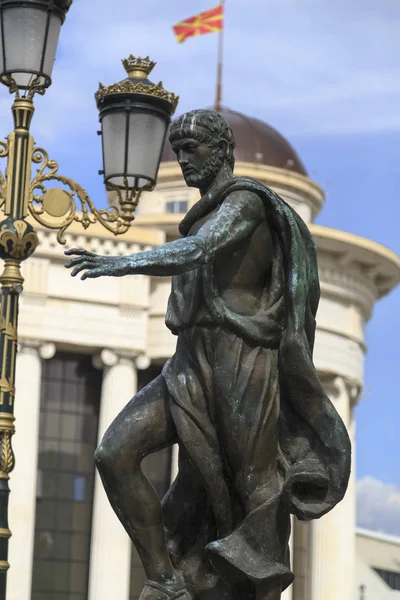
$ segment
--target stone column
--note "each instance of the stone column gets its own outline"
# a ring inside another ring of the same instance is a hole
[[[311,600],[353,600],[354,594],[355,531],[354,472],[352,472],[348,490],[344,500],[327,515],[320,519],[312,522],[312,540],[311,544],[312,566],[312,585]],[[352,430],[352,403],[353,388],[347,384],[343,378],[337,377],[324,387],[347,427],[351,436]],[[353,465],[355,451],[353,439]]]
[[[360,389],[351,388],[350,395],[352,403],[350,413],[350,420],[348,429],[352,445],[352,471],[345,500],[348,508],[348,523],[354,533],[349,540],[348,555],[352,572],[350,576],[349,588],[349,598],[353,598],[356,588],[356,579],[355,575],[356,571],[356,459],[355,453],[356,451],[356,441],[355,410],[355,404],[359,401]]]
[[[308,522],[300,521],[296,518],[292,516],[292,522],[293,526],[292,533],[293,541],[292,564],[292,568],[295,575],[295,579],[292,588],[292,600],[310,600],[311,578],[311,555],[310,551],[311,545],[311,524]]]
[[[290,555],[291,567],[293,571],[295,557],[294,556],[294,520],[293,516],[291,516],[291,533],[289,541]],[[281,596],[281,600],[293,600],[293,584],[283,592]]]
[[[174,444],[172,448],[171,465],[171,483],[175,480],[178,474],[179,468],[178,462],[179,458],[179,448],[178,444]]]
[[[38,460],[41,388],[42,369],[41,358],[53,358],[56,349],[54,344],[40,345],[39,342],[21,340],[16,365],[16,397],[15,404],[16,432],[13,438],[13,446],[16,458],[16,466],[10,477],[10,487],[11,491],[9,509],[9,522],[12,533],[9,549],[9,560],[11,567],[8,575],[7,600],[30,600],[31,596],[35,527],[37,472]]]
[[[99,477],[96,472],[93,510],[88,600],[108,600],[113,597],[122,600],[129,600],[131,555],[132,544],[122,525],[111,508]],[[120,357],[108,350],[104,350],[94,360],[95,366],[104,368],[99,425],[99,443],[110,424],[137,391],[137,376],[135,363],[132,359]]]

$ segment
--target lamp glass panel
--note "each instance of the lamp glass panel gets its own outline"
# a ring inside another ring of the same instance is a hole
[[[43,67],[43,73],[51,77],[52,73],[57,49],[62,23],[61,19],[58,15],[52,14],[50,20],[47,42],[45,55]]]
[[[148,185],[150,180],[142,178],[138,178],[136,182],[137,189],[141,189]]]
[[[155,114],[135,111],[130,114],[129,140],[128,149],[128,165],[127,170],[129,175],[137,175],[142,176],[137,183],[138,187],[142,187],[148,183],[148,179],[155,181],[157,175],[162,147],[167,126],[166,120]],[[134,185],[134,179],[129,176],[129,183],[130,187]]]
[[[30,72],[40,71],[43,49],[45,40],[46,26],[48,13],[40,9],[26,6],[24,7],[3,8],[3,21],[5,53],[5,70],[11,71],[18,86],[25,87],[30,83],[33,78]],[[17,73],[22,70],[28,71],[28,73]]]
[[[126,137],[127,115],[126,111],[106,114],[102,120],[103,148],[104,170],[106,178],[109,178],[110,183],[120,186],[124,186],[123,175],[125,168],[125,155]]]

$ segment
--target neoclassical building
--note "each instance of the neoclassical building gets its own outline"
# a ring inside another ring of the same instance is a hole
[[[80,281],[72,278],[64,267],[65,257],[54,232],[39,229],[41,243],[35,254],[24,265],[25,284],[20,306],[20,347],[17,364],[14,449],[17,461],[11,480],[10,525],[13,535],[10,542],[8,600],[137,600],[143,583],[143,573],[129,539],[113,513],[94,469],[93,453],[106,428],[135,392],[154,378],[174,351],[176,339],[163,324],[170,284],[169,280],[144,276]],[[375,302],[391,291],[400,280],[400,258],[386,247],[356,235],[312,224],[324,205],[324,192],[307,174],[304,166],[289,142],[266,123],[227,109],[222,109],[237,139],[235,174],[256,177],[281,195],[307,222],[318,244],[321,293],[314,361],[327,392],[347,426],[355,445],[354,410],[364,383],[365,328],[372,316]],[[291,543],[296,582],[284,595],[285,600],[352,600],[356,599],[355,557],[355,488],[353,476],[345,500],[327,516],[308,525],[294,522]],[[198,197],[198,191],[186,187],[172,151],[166,145],[155,191],[142,197],[134,225],[126,235],[116,238],[96,224],[84,232],[77,223],[68,230],[67,247],[83,247],[103,255],[123,255],[145,250],[177,238],[179,221]],[[173,448],[147,458],[144,467],[161,495],[176,473],[177,451]]]
[[[358,595],[356,595],[356,600],[366,600],[370,599],[389,600],[398,600],[400,593],[400,538],[387,535],[358,528],[356,538],[356,575]]]

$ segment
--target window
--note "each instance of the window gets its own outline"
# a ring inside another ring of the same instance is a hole
[[[171,448],[168,448],[148,456],[144,459],[142,467],[144,472],[151,482],[156,490],[159,496],[163,497],[170,485],[171,470]],[[144,586],[146,577],[139,557],[136,549],[132,545],[131,574],[130,600],[138,600]],[[161,367],[152,366],[144,371],[139,371],[138,378],[138,388],[141,389],[161,373]]]
[[[188,202],[186,201],[180,201],[177,200],[173,201],[168,201],[166,204],[166,213],[182,214],[187,212],[188,208]]]
[[[94,463],[93,456],[97,442],[102,373],[93,368],[90,357],[76,354],[58,353],[53,359],[44,362],[43,369],[41,406],[35,537],[32,595],[32,600],[86,600],[87,596],[94,478]]]
[[[374,569],[376,572],[389,586],[393,590],[400,591],[400,572],[396,572],[375,568]]]

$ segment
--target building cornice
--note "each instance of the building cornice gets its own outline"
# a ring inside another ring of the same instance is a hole
[[[400,537],[394,535],[390,535],[381,531],[373,531],[369,529],[364,529],[361,527],[357,527],[356,532],[356,536],[362,538],[360,537],[368,538],[372,540],[376,540],[379,542],[384,542],[388,544],[393,544],[400,547]]]
[[[68,228],[65,235],[67,242],[74,239],[83,237],[86,238],[96,238],[100,240],[113,240],[117,243],[121,240],[128,244],[138,244],[147,246],[156,246],[162,244],[165,239],[164,233],[155,228],[143,227],[132,225],[128,231],[122,235],[116,236],[98,223],[91,224],[89,228],[85,230],[79,222],[73,222]],[[52,237],[56,236],[56,231],[44,227],[30,216],[26,219],[39,233],[43,237]],[[76,213],[79,215],[82,213]]]
[[[83,232],[77,223],[69,229],[65,234],[66,243],[64,245],[59,243],[57,239],[57,232],[52,230],[46,229],[41,226],[37,227],[40,243],[33,258],[55,260],[59,259],[66,260],[64,253],[66,249],[75,248],[82,248],[101,255],[127,255],[153,248],[165,243],[166,239],[166,235],[164,231],[160,230],[142,228],[136,227],[124,234],[117,237],[110,232],[96,231],[96,225]]]
[[[335,256],[331,254],[325,254],[318,249],[319,253],[318,267],[321,292],[324,297],[336,297],[343,301],[357,305],[361,309],[365,322],[371,318],[374,304],[378,297],[377,289],[374,283],[354,265],[350,266],[341,265],[339,261],[335,260]]]
[[[151,214],[139,214],[136,218],[138,225],[144,228],[152,226],[154,227],[163,226],[173,226],[176,231],[179,224],[186,214],[182,213],[153,213]]]
[[[361,528],[356,528],[356,537],[364,537],[379,541],[385,542],[393,544],[400,546],[400,537],[390,535],[383,532],[369,530]]]
[[[250,163],[237,161],[235,164],[235,175],[250,177],[259,180],[266,185],[276,189],[294,193],[299,196],[303,197],[307,204],[311,206],[313,218],[317,216],[321,210],[325,200],[325,194],[323,188],[307,177],[291,170],[254,163]],[[180,185],[184,188],[185,184],[179,165],[175,162],[165,162],[160,165],[158,176],[157,190],[161,192]]]
[[[327,274],[332,266],[335,272],[334,277],[342,279],[344,284],[347,277],[350,284],[369,289],[372,294],[371,302],[374,295],[378,298],[385,296],[400,283],[400,257],[393,251],[381,244],[363,237],[343,231],[313,224],[309,228],[316,241],[319,255],[320,273],[323,280],[324,270]],[[329,255],[329,262],[323,259]]]

